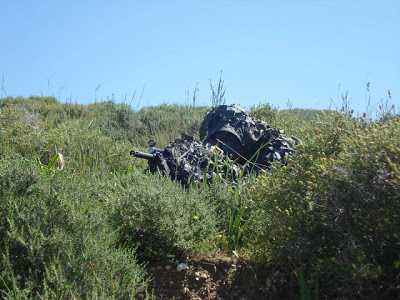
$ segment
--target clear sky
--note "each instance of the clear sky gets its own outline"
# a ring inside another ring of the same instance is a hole
[[[400,107],[400,0],[294,1],[210,1],[206,0],[198,1],[117,1],[74,1],[14,1],[0,0],[0,74],[2,81],[1,96],[55,95],[61,102],[75,102],[83,104],[114,98],[117,103],[124,100],[129,104],[136,89],[137,93],[131,105],[135,108],[163,103],[190,104],[196,84],[198,86],[197,105],[210,105],[210,78],[216,86],[221,71],[225,83],[227,104],[238,103],[245,107],[268,102],[280,108],[286,108],[288,98],[294,107],[322,109],[342,104],[340,95],[348,91],[353,109],[364,111],[368,94],[374,103],[387,98],[390,87],[392,96],[390,102]],[[369,94],[366,90],[367,81],[371,83]]]

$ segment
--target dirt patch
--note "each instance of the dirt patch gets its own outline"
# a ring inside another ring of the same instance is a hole
[[[148,266],[148,272],[153,279],[149,286],[149,292],[153,291],[158,299],[227,299],[259,299],[263,296],[257,286],[257,279],[252,269],[236,257],[217,256],[215,257],[194,257],[183,261],[167,262],[158,262]],[[185,263],[189,268],[181,271],[176,270],[178,263]]]

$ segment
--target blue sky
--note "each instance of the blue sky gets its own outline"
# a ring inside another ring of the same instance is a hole
[[[114,98],[118,102],[125,100],[130,104],[134,91],[138,91],[131,105],[135,108],[163,103],[191,104],[194,88],[198,86],[197,105],[210,105],[210,78],[216,86],[221,70],[226,89],[227,103],[239,103],[245,107],[268,102],[280,108],[286,108],[288,98],[294,107],[321,109],[341,104],[340,95],[348,90],[352,107],[359,111],[365,110],[367,98],[376,103],[387,98],[389,87],[392,94],[391,102],[399,107],[400,79],[400,1],[340,1],[167,1],[12,1],[0,0],[0,74],[2,81],[2,96],[54,95],[62,102],[75,102],[83,104]],[[369,80],[370,92],[365,90]]]

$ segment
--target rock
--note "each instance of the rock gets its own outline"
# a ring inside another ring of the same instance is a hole
[[[176,270],[177,268],[177,271],[187,270],[188,268],[188,266],[184,263],[180,263],[178,264]]]
[[[206,272],[205,271],[201,272],[203,271],[197,271],[196,273],[195,271],[195,276],[198,276],[195,278],[199,277],[197,278],[206,278],[208,277]]]

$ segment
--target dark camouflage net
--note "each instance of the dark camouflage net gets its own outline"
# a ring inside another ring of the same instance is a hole
[[[192,136],[182,135],[182,138],[174,141],[161,152],[155,152],[156,159],[153,161],[149,161],[149,171],[154,172],[161,172],[165,175],[169,175],[173,179],[179,180],[185,185],[195,182],[200,183],[204,181],[209,183],[213,180],[220,180],[224,182],[236,181],[238,179],[241,167],[230,160],[222,150],[217,147],[209,145],[205,145],[198,141]]]
[[[207,112],[200,129],[200,137],[204,142],[204,144],[218,145],[224,152],[229,154],[233,159],[237,159],[237,162],[243,165],[247,162],[252,163],[256,163],[257,167],[264,169],[268,168],[271,162],[276,161],[286,162],[286,158],[295,151],[293,147],[300,141],[296,137],[289,138],[285,136],[284,130],[270,127],[267,123],[254,117],[238,105],[221,105]]]
[[[194,137],[183,134],[181,139],[177,139],[164,149],[150,150],[153,158],[148,160],[149,164],[148,170],[153,173],[159,172],[181,182],[185,185],[195,182],[200,183],[204,181],[209,183],[213,180],[219,180],[223,182],[236,182],[239,177],[241,170],[246,169],[245,171],[252,170],[268,169],[272,161],[279,161],[285,164],[288,156],[295,152],[293,147],[300,141],[294,137],[289,138],[285,136],[284,131],[276,128],[271,128],[267,123],[257,119],[237,105],[221,105],[207,112],[200,129],[200,136],[203,142],[197,141]]]

